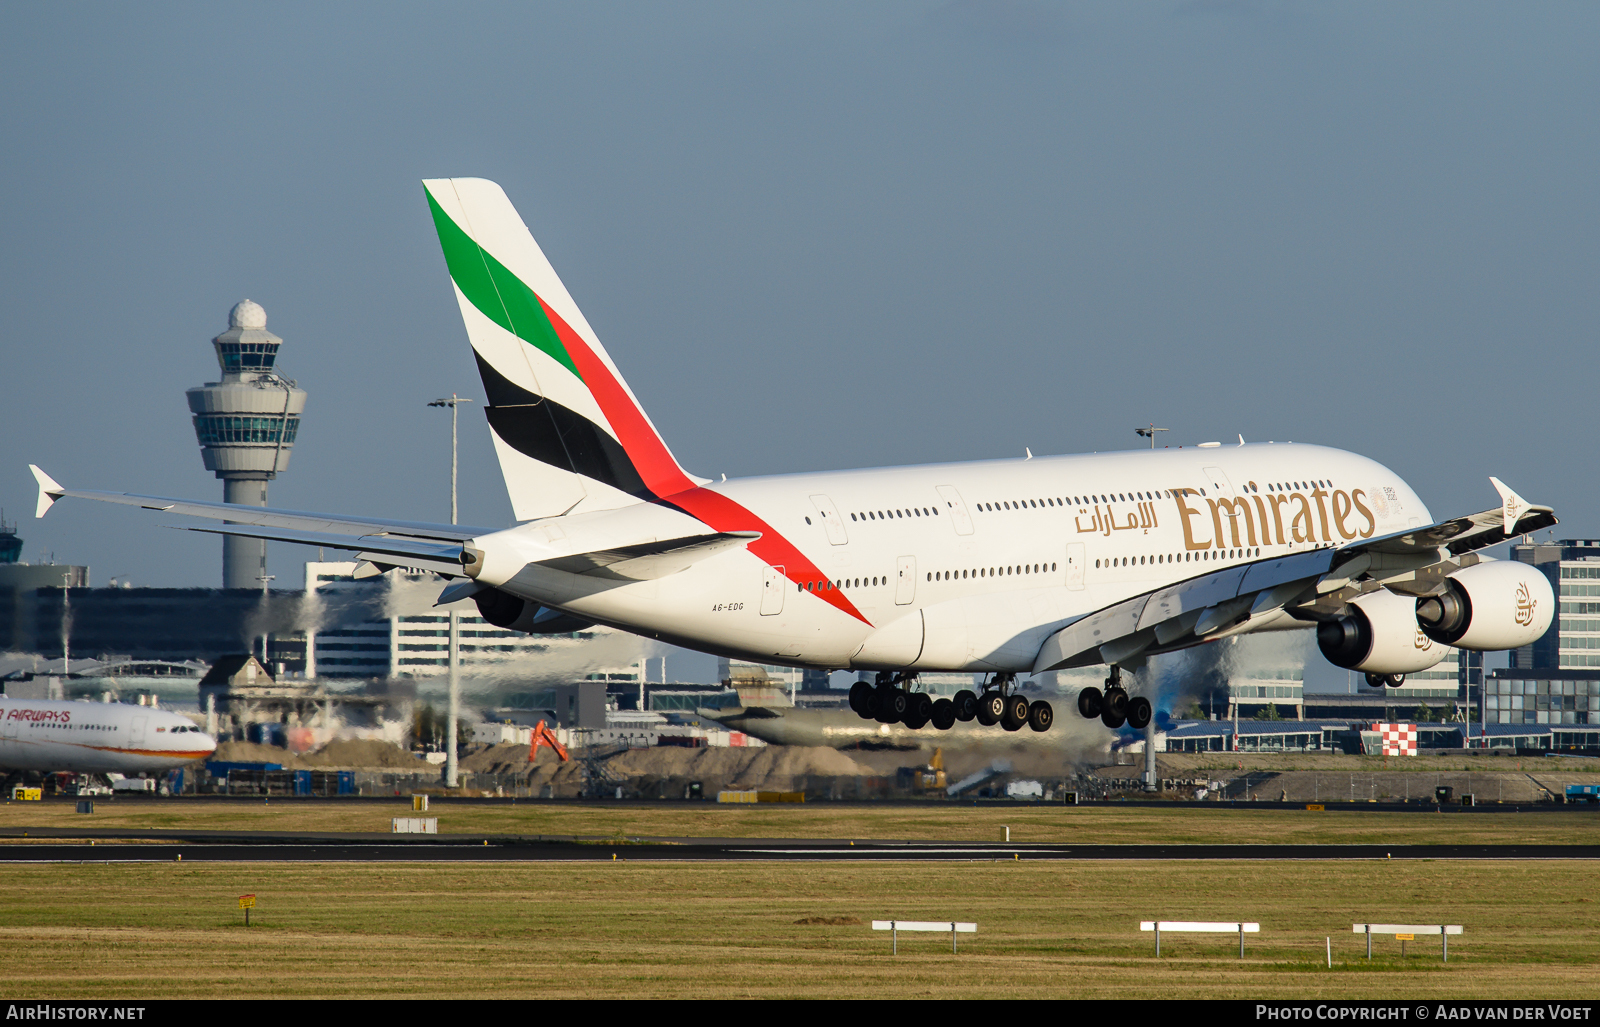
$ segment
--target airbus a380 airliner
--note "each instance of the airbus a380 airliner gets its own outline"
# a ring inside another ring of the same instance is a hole
[[[530,632],[567,632],[596,622],[701,651],[765,663],[877,671],[876,684],[857,683],[850,705],[863,717],[947,730],[957,720],[1048,730],[1054,711],[1018,693],[1016,676],[1106,663],[1106,687],[1081,690],[1078,711],[1113,728],[1148,723],[1150,702],[1128,695],[1120,665],[1244,632],[1315,627],[1321,652],[1335,664],[1392,684],[1443,659],[1448,647],[1493,651],[1527,644],[1547,630],[1556,606],[1547,579],[1525,564],[1481,558],[1479,550],[1557,523],[1549,507],[1531,506],[1494,478],[1502,503],[1494,509],[1440,522],[1395,472],[1359,455],[1316,446],[1267,443],[845,471],[712,482],[681,469],[499,185],[478,178],[425,181],[425,192],[486,393],[486,412],[516,520],[507,530],[347,517],[63,488],[39,469],[39,516],[61,497],[82,497],[232,522],[197,530],[352,550],[377,567],[415,566],[453,577],[440,602],[472,597],[491,623]],[[985,671],[987,688],[936,701],[915,687],[919,671]]]

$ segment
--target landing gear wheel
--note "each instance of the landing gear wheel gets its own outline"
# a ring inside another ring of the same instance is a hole
[[[908,705],[903,720],[906,727],[913,730],[919,730],[927,724],[931,718],[934,704],[932,698],[925,693],[919,692],[908,695]]]
[[[1100,716],[1104,707],[1103,697],[1099,688],[1089,686],[1082,689],[1078,695],[1077,704],[1080,714],[1086,719],[1093,719]]]
[[[851,687],[849,693],[849,705],[852,711],[856,712],[860,717],[869,719],[873,716],[870,707],[871,700],[874,690],[873,686],[864,681],[857,681]]]
[[[962,722],[971,722],[978,714],[978,696],[970,690],[964,689],[957,692],[951,701],[954,708],[954,718]]]
[[[1125,691],[1119,688],[1109,690],[1105,693],[1104,704],[1101,714],[1102,723],[1108,728],[1115,729],[1121,728],[1127,719],[1128,705],[1128,697]]]
[[[946,731],[951,729],[957,718],[956,705],[948,698],[941,698],[933,702],[930,721],[937,730]]]
[[[1036,732],[1047,732],[1053,724],[1053,708],[1049,703],[1043,700],[1039,700],[1030,704],[1027,722],[1030,728]]]
[[[987,726],[992,726],[999,723],[1004,712],[1004,698],[998,691],[987,691],[979,698],[976,717],[980,724]]]
[[[1130,699],[1127,704],[1127,725],[1132,728],[1142,730],[1149,724],[1152,716],[1152,708],[1148,699],[1141,696]]]
[[[1030,703],[1023,695],[1013,694],[1004,698],[1004,705],[1001,722],[1003,727],[1008,731],[1016,731],[1021,729],[1028,721],[1030,710]]]
[[[891,685],[879,684],[875,690],[878,708],[876,712],[876,719],[883,723],[896,723],[902,720],[907,710],[908,702],[906,693]]]

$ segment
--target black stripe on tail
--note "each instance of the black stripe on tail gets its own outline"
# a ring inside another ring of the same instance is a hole
[[[587,477],[642,499],[654,499],[624,448],[609,433],[579,413],[529,391],[508,380],[474,352],[487,397],[486,415],[491,428],[506,443],[530,458]]]

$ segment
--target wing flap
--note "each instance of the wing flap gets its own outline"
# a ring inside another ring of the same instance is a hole
[[[409,566],[423,566],[406,561],[418,559],[451,568],[448,572],[458,576],[464,575],[461,566],[462,546],[375,534],[361,536],[231,524],[216,526],[192,526],[181,530],[246,537],[352,551],[373,562]]]

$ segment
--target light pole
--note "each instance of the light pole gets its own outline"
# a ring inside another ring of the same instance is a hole
[[[453,788],[458,786],[457,740],[460,690],[459,629],[458,613],[453,607],[447,608],[448,630],[448,688],[446,744],[446,787]],[[437,399],[428,403],[428,407],[450,407],[452,414],[451,509],[451,525],[458,524],[458,501],[457,494],[458,472],[458,404],[473,401],[453,393],[451,397]]]
[[[261,602],[261,608],[263,620],[262,651],[261,660],[263,668],[270,674],[269,655],[269,623],[267,619],[268,611],[269,592],[268,585],[276,577],[263,573],[257,577],[261,584],[262,595]],[[265,543],[263,539],[263,554],[265,550]],[[263,572],[265,557],[263,556]]]
[[[1149,438],[1152,451],[1155,447],[1156,433],[1168,431],[1170,429],[1157,427],[1152,422],[1148,427],[1135,429],[1137,435]]]

